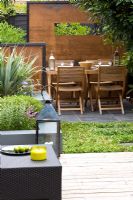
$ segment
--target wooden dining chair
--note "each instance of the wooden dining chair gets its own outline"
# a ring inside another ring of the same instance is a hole
[[[121,110],[122,114],[124,114],[123,97],[125,89],[125,85],[126,79],[127,69],[124,67],[115,67],[111,66],[109,67],[99,67],[98,72],[98,81],[96,86],[95,84],[96,97],[96,101],[97,99],[100,114],[102,114],[102,111],[105,110]],[[102,92],[106,92],[110,94],[108,101],[104,101],[104,105],[102,101],[105,99],[102,99]],[[115,102],[111,97],[111,93],[114,92],[115,97],[117,96],[117,100],[116,98],[114,98]],[[109,81],[110,83],[107,82]],[[104,85],[103,83],[104,81]]]
[[[83,105],[84,87],[84,77],[85,75],[84,70],[85,69],[78,66],[73,66],[75,67],[58,67],[57,70],[57,78],[56,95],[56,103],[58,108],[58,112],[59,116],[61,114],[61,110],[80,110],[81,114],[83,114]],[[76,96],[71,96],[71,98],[65,98],[64,100],[65,92],[68,96],[69,93],[73,93],[74,92]],[[71,103],[70,105],[66,107],[62,105],[63,101]],[[80,103],[75,105],[77,106],[72,106],[72,102],[73,100],[77,102],[79,102]]]
[[[95,99],[96,94],[95,96],[95,91],[94,89],[95,87],[98,83],[98,67],[93,68],[95,67],[92,68],[94,69],[88,70],[85,71],[87,76],[87,86],[85,98],[85,106],[87,106],[87,102],[89,98],[90,103],[90,107],[92,112],[94,111],[94,104],[93,106],[94,102],[93,102]],[[111,81],[106,81],[102,82],[102,84],[112,83],[111,82]]]

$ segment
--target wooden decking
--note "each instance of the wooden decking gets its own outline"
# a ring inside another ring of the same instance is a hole
[[[60,160],[62,164],[63,170],[63,175],[62,173],[63,179],[62,200],[133,200],[133,152],[124,152],[122,153],[98,153],[76,154],[62,154]]]

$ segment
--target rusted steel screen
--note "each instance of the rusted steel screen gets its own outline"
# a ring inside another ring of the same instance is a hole
[[[110,58],[111,58],[112,54],[112,50],[111,46],[107,45],[104,45],[101,36],[97,35],[81,36],[56,36],[54,30],[54,28],[55,24],[60,23],[73,23],[71,22],[87,23],[91,24],[93,22],[89,21],[89,17],[88,14],[83,11],[82,11],[74,5],[70,4],[66,2],[42,2],[40,3],[28,2],[29,20],[29,42],[45,42],[48,44],[47,49],[47,60],[51,50],[54,52],[56,59],[60,59],[77,60],[77,61],[89,59]]]

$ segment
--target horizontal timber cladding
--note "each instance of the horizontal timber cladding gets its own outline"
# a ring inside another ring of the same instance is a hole
[[[28,18],[27,14],[17,14],[14,16],[10,16],[8,22],[10,24],[18,28],[22,28],[23,30],[27,31],[27,18]]]
[[[33,78],[35,83],[39,82],[37,81],[39,80],[44,86],[46,81],[45,75],[46,61],[46,44],[44,43],[27,43],[25,44],[0,44],[0,48],[1,47],[7,50],[7,55],[10,55],[13,49],[16,48],[17,52],[19,53],[20,51],[24,52],[22,54],[24,55],[25,59],[30,61],[36,57],[36,60],[33,67],[37,67],[37,72],[35,76]]]
[[[60,23],[69,23],[73,22],[86,23],[92,24],[93,22],[89,20],[89,15],[85,12],[81,10],[74,5],[67,2],[63,2],[57,1],[59,2],[28,2],[29,25],[28,30],[29,42],[45,42],[48,44],[47,51],[47,60],[51,50],[54,52],[56,59],[64,59],[75,60],[79,61],[80,60],[91,59],[108,58],[112,58],[112,50],[111,46],[104,44],[101,35],[77,36],[56,36],[54,30],[55,24]]]
[[[17,14],[14,16],[10,16],[8,20],[8,23],[18,28],[20,28],[24,30],[25,32],[26,30],[26,34],[25,38],[27,42],[27,33],[28,19],[27,21],[28,17],[27,14]]]

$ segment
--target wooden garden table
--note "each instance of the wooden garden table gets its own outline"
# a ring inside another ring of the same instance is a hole
[[[57,70],[51,70],[47,69],[46,72],[47,77],[48,91],[49,96],[51,97],[52,95],[51,91],[52,87],[52,78],[53,76],[57,76]],[[89,76],[92,74],[97,74],[98,73],[98,69],[97,68],[94,68],[90,69],[85,69],[85,73],[88,78],[89,81]],[[88,85],[87,83],[86,85]],[[87,87],[88,89],[88,86]]]

